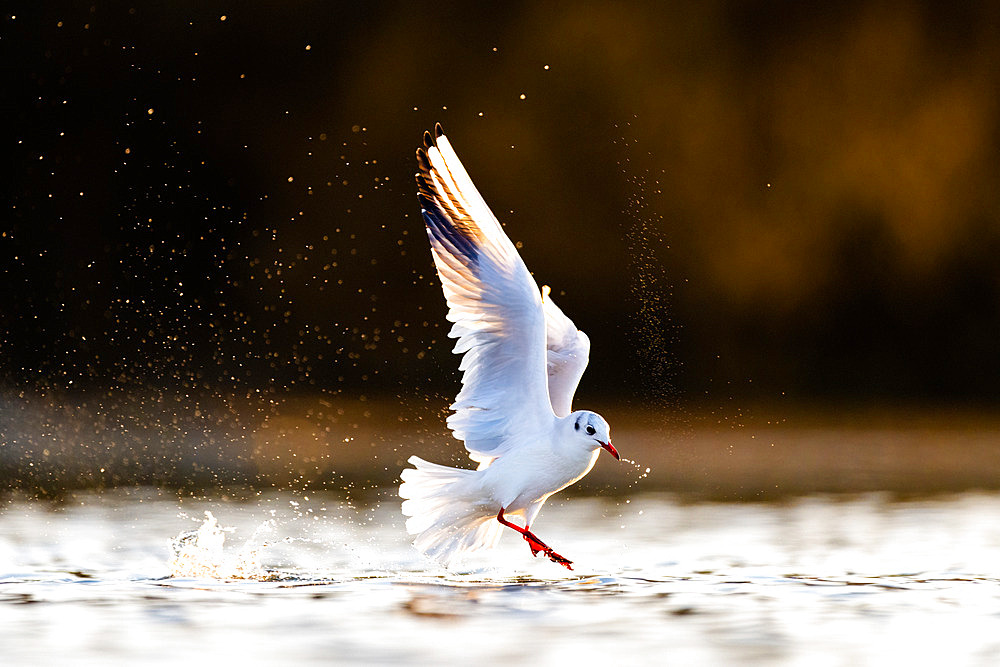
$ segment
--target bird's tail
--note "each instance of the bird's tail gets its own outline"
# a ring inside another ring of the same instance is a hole
[[[403,514],[409,517],[406,522],[407,533],[415,535],[414,546],[426,555],[447,567],[463,554],[481,548],[494,546],[500,538],[502,526],[494,520],[492,509],[478,490],[477,471],[443,466],[425,461],[413,455],[407,461],[416,467],[404,469],[400,476],[403,481],[399,489]]]

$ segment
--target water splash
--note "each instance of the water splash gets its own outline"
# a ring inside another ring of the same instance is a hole
[[[651,468],[647,467],[643,468],[638,462],[624,457],[620,457],[622,462],[632,465],[639,474],[640,475],[628,484],[630,488],[639,483],[643,479],[647,478],[651,472]]]
[[[265,580],[273,578],[274,573],[264,568],[261,563],[258,548],[254,546],[260,533],[273,528],[273,521],[265,521],[236,552],[227,554],[224,549],[225,533],[233,530],[220,527],[217,520],[211,512],[206,510],[204,521],[198,529],[181,532],[172,542],[172,556],[168,564],[171,576],[179,578],[197,578]],[[266,542],[259,545],[266,546]]]
[[[632,465],[638,474],[635,478],[629,475],[631,478],[627,486],[630,489],[636,490],[641,481],[647,478],[651,472],[651,467],[644,467],[636,461],[623,457],[620,460],[625,463]],[[644,514],[644,510],[639,509],[635,516],[639,517]],[[625,499],[625,505],[631,505],[631,499]],[[625,529],[626,525],[622,523],[619,528]],[[620,516],[624,517],[624,513]]]

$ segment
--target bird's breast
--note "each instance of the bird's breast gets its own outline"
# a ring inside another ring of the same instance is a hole
[[[491,486],[494,498],[506,508],[512,510],[520,509],[549,496],[576,482],[588,473],[596,461],[599,450],[589,452],[585,450],[566,452],[553,451],[548,448],[541,448],[532,452],[512,453],[500,458],[487,469],[485,481]]]

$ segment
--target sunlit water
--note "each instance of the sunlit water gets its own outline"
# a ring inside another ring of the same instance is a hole
[[[810,497],[769,504],[686,503],[672,496],[644,495],[626,499],[570,498],[548,504],[535,524],[541,537],[575,561],[574,573],[537,558],[514,535],[458,572],[446,572],[425,561],[410,548],[391,489],[365,503],[298,494],[193,500],[142,490],[71,496],[58,503],[11,499],[0,516],[0,647],[3,664],[178,664],[419,663],[595,664],[598,659],[627,663],[852,665],[859,664],[997,664],[1000,645],[1000,494],[970,494],[902,502],[876,495],[847,498]]]

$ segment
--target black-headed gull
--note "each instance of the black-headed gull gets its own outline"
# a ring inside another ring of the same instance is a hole
[[[471,459],[480,465],[476,470],[451,468],[410,456],[399,490],[408,533],[417,535],[414,546],[447,567],[465,552],[496,545],[504,525],[522,534],[534,556],[540,552],[571,570],[571,562],[541,541],[529,528],[548,497],[584,477],[594,465],[601,448],[620,458],[610,439],[610,427],[598,413],[571,410],[572,397],[589,360],[589,340],[553,302],[547,287],[540,290],[511,242],[477,190],[438,124],[434,136],[425,132],[424,147],[417,150],[418,194],[434,260],[453,323],[449,336],[458,339],[454,352],[462,355],[463,385],[447,421],[456,439],[463,441]],[[523,527],[509,521],[512,514],[522,517]]]

